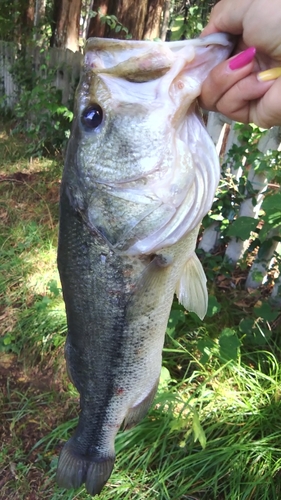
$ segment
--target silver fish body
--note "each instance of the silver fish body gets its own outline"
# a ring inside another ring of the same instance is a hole
[[[87,491],[93,495],[98,494],[111,474],[115,459],[114,440],[120,427],[128,428],[139,422],[149,409],[157,389],[161,366],[161,355],[166,327],[175,290],[183,305],[203,318],[207,305],[206,279],[201,265],[194,252],[200,222],[210,207],[219,178],[219,164],[214,147],[195,109],[195,101],[200,92],[202,82],[213,66],[227,57],[233,45],[226,34],[218,34],[197,40],[169,43],[90,39],[87,44],[83,71],[77,93],[73,128],[67,151],[61,189],[58,264],[67,314],[68,330],[65,352],[69,376],[80,393],[81,409],[77,429],[61,452],[56,479],[62,487],[75,488],[85,483]]]

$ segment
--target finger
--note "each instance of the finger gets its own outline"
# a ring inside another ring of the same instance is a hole
[[[281,15],[280,0],[254,0],[220,0],[215,6],[211,13],[209,22],[201,34],[205,36],[211,33],[220,31],[243,36],[244,43],[248,46],[254,45],[260,52],[270,55],[277,61],[281,63],[280,31]]]
[[[256,102],[253,101],[250,106],[250,112],[249,117],[250,121],[255,123],[259,126],[263,128],[269,128],[273,126],[281,126],[281,102],[280,98],[281,92],[281,77],[274,81],[263,83],[264,84],[271,84],[270,87],[260,100]]]
[[[230,60],[222,62],[213,69],[203,83],[201,93],[199,100],[200,106],[208,110],[216,110],[217,103],[230,88],[234,86],[237,82],[246,77],[255,70],[256,62],[253,60],[251,61],[243,67],[234,71],[230,69],[229,64],[235,58],[231,58]]]
[[[217,3],[211,12],[210,19],[208,25],[204,29],[202,33],[203,36],[216,32],[220,31],[230,33],[236,35],[242,34],[243,30],[243,21],[245,14],[248,9],[250,5],[252,0],[235,0],[235,2],[232,0],[222,0]]]
[[[227,91],[216,104],[216,110],[223,114],[227,115],[232,120],[246,123],[254,121],[258,126],[261,122],[261,118],[258,119],[259,123],[257,123],[257,110],[255,110],[258,104],[258,100],[262,98],[268,91],[273,84],[273,82],[259,82],[255,73],[253,73],[240,80]],[[265,117],[263,117],[263,121],[265,124]]]

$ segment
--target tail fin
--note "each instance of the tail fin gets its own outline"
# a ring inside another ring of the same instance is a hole
[[[112,472],[114,464],[115,457],[103,457],[91,459],[91,456],[87,457],[75,452],[75,447],[71,438],[64,446],[60,454],[56,477],[57,482],[60,487],[69,489],[72,488],[78,488],[84,483],[89,494],[93,496],[99,494]]]

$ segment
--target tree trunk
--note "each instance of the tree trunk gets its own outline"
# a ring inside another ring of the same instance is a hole
[[[127,28],[129,33],[132,37],[132,39],[139,40],[143,39],[144,27],[148,4],[148,0],[139,0],[137,3],[136,0],[110,0],[109,11],[110,15],[115,15],[120,23],[126,28]],[[106,30],[106,36],[109,38],[125,38],[127,34],[123,31],[116,33],[114,29],[107,27]]]
[[[160,34],[160,29],[161,15],[163,8],[164,4],[164,0],[148,0],[147,10],[144,29],[143,38],[152,40],[156,38],[159,38]]]
[[[67,48],[75,52],[75,51],[79,50],[79,29],[82,0],[54,0],[53,31],[51,41],[51,46],[54,46],[62,48]]]
[[[18,17],[16,20],[15,27],[16,41],[24,46],[26,45],[26,41],[32,38],[32,32],[34,24],[35,0],[26,0],[20,4],[19,2],[16,6],[18,10],[17,15],[18,13]]]
[[[40,26],[40,25],[45,14],[46,2],[46,0],[36,0],[35,10],[34,21],[34,26],[36,27]]]
[[[26,4],[26,8],[24,12],[23,13],[23,24],[29,32],[31,31],[34,25],[35,5],[35,1],[33,0],[28,0],[28,2]]]
[[[161,28],[160,37],[162,41],[165,41],[166,39],[167,32],[169,25],[170,16],[171,0],[165,0],[164,8],[163,13],[163,18]]]
[[[161,16],[165,0],[132,0],[93,0],[92,11],[101,13],[91,19],[87,35],[87,38],[95,36],[110,38],[126,38],[127,33],[123,30],[119,26],[126,28],[131,36],[134,40],[141,40],[144,38],[154,39],[159,37]],[[111,28],[109,24],[101,22],[100,16],[115,16],[118,21],[118,31],[115,30],[116,26]]]
[[[35,26],[34,35],[34,40],[38,43],[36,44],[40,45],[41,35],[41,29],[45,15],[46,4],[46,0],[36,0],[34,16],[34,28]]]
[[[85,40],[87,37],[87,35],[91,19],[92,5],[93,1],[91,0],[83,0],[82,4],[81,19],[81,23],[80,27],[82,39]]]
[[[91,18],[90,21],[87,33],[87,38],[92,37],[104,37],[105,35],[106,25],[105,23],[101,23],[100,18],[100,16],[104,16],[108,14],[109,2],[109,0],[94,0],[93,3],[91,10],[96,13],[97,13],[97,15]]]

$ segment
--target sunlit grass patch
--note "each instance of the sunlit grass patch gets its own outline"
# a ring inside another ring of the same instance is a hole
[[[22,134],[13,134],[11,130],[9,122],[5,124],[0,122],[0,175],[7,174],[11,175],[18,172],[25,174],[29,173],[30,174],[39,171],[48,170],[54,161],[54,157],[46,157],[34,158],[28,154],[28,149],[29,143],[26,137]]]
[[[216,362],[216,370],[198,366],[194,373],[177,385],[172,380],[158,392],[153,408],[145,419],[134,429],[119,433],[116,440],[117,459],[112,476],[100,495],[101,500],[118,499],[182,499],[225,500],[242,499],[276,500],[280,498],[281,492],[280,470],[281,466],[281,415],[279,411],[279,388],[281,381],[281,371],[273,356],[268,353],[260,353],[268,357],[268,362],[271,367],[270,374],[265,374],[250,367],[236,364],[222,365]],[[61,424],[42,440],[49,452],[59,440],[64,441],[70,436],[77,423],[76,419]],[[203,449],[193,422],[196,414],[196,424],[207,439]],[[80,499],[89,499],[84,487],[74,493]],[[50,478],[54,478],[57,458],[51,462]],[[68,498],[69,492],[63,498]]]
[[[0,137],[0,171],[2,174],[2,168],[5,173],[10,172],[14,169],[16,170],[19,166],[22,167],[28,165],[28,160],[25,155],[26,151],[26,143],[24,138],[22,136],[21,140],[17,137],[12,136],[8,126],[4,126],[4,124],[1,124]]]
[[[50,370],[42,373],[37,369],[24,369],[14,359],[10,372],[6,365],[7,380],[5,384],[1,378],[1,402],[0,411],[1,425],[0,462],[1,492],[1,499],[20,499],[37,498],[45,498],[44,495],[37,497],[37,491],[39,484],[44,484],[45,478],[44,468],[48,467],[49,456],[37,448],[37,453],[32,453],[32,448],[38,440],[56,426],[58,415],[67,415],[68,401],[64,397],[64,393],[59,388]],[[3,357],[0,353],[0,359],[1,377],[3,372]]]
[[[21,142],[13,161],[1,164],[4,170],[0,176],[0,252],[1,256],[0,277],[0,306],[3,311],[0,340],[0,349],[20,353],[24,350],[37,360],[38,350],[42,353],[48,347],[52,335],[57,336],[57,340],[50,343],[58,346],[62,333],[65,334],[65,313],[59,286],[59,279],[56,265],[59,183],[61,171],[61,161],[43,159],[28,163],[23,155]],[[1,133],[0,146],[7,155],[14,144],[14,138]],[[39,344],[45,349],[40,350]]]

